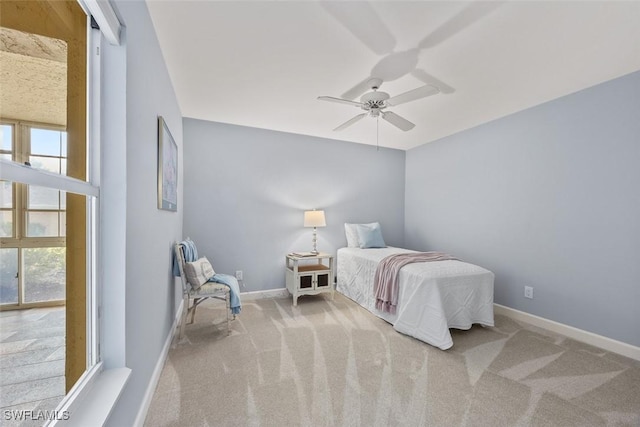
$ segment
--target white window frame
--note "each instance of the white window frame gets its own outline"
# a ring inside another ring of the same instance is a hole
[[[0,159],[0,179],[20,183],[58,189],[91,197],[86,204],[87,232],[87,317],[87,369],[67,394],[57,409],[58,419],[51,420],[45,425],[102,425],[106,420],[115,402],[124,388],[131,371],[123,366],[106,369],[100,357],[100,343],[101,301],[100,283],[101,273],[99,216],[100,208],[100,135],[101,99],[100,95],[101,79],[100,47],[102,35],[113,45],[120,45],[120,23],[109,1],[91,0],[77,0],[87,16],[87,181],[34,169],[16,162]],[[91,28],[91,18],[92,14],[101,29],[97,30]]]
[[[90,197],[90,201],[86,205],[86,221],[87,275],[86,279],[87,287],[87,370],[97,364],[100,358],[98,348],[99,339],[96,314],[97,309],[96,298],[98,286],[98,278],[95,272],[98,267],[97,255],[99,214],[98,205],[100,193],[99,182],[99,172],[97,176],[94,169],[100,170],[94,165],[99,164],[99,138],[100,132],[94,122],[100,111],[92,102],[95,96],[99,97],[100,82],[99,77],[99,61],[91,61],[91,55],[87,55],[87,97],[88,101],[87,116],[88,120],[87,133],[87,181],[80,180],[75,178],[34,168],[16,161],[10,161],[0,158],[0,180],[55,189]],[[93,34],[88,19],[87,49],[93,49],[95,43],[99,48],[100,38]],[[23,132],[23,127],[16,122],[14,126],[14,132]],[[18,160],[23,160],[24,152],[18,156]],[[24,151],[24,145],[20,148]]]
[[[50,188],[77,194],[89,197],[86,207],[86,221],[87,275],[86,279],[87,287],[87,352],[86,356],[87,369],[79,382],[97,365],[100,359],[98,344],[99,343],[97,311],[97,301],[96,297],[99,284],[97,274],[98,262],[96,249],[99,242],[99,233],[97,229],[99,222],[99,175],[95,174],[94,164],[99,161],[99,128],[95,129],[93,119],[99,112],[91,102],[97,88],[99,97],[99,62],[92,64],[88,57],[88,97],[90,108],[88,108],[87,162],[88,180],[84,181],[75,178],[30,167],[15,161],[0,159],[0,179],[11,182]],[[88,32],[88,47],[95,38],[99,44],[100,37],[93,36]],[[14,131],[20,131],[20,127],[14,126]]]

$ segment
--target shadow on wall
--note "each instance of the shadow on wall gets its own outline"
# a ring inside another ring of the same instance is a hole
[[[269,219],[274,228],[290,230],[284,237],[289,241],[289,251],[310,251],[312,247],[312,228],[303,228],[304,210],[321,209],[325,211],[327,226],[317,229],[318,239],[317,246],[320,251],[331,252],[336,248],[343,246],[344,242],[336,236],[343,237],[342,228],[344,221],[337,217],[332,207],[338,206],[349,198],[348,190],[344,187],[320,188],[320,183],[312,185],[303,190],[288,191],[277,185],[271,185],[266,188],[258,204],[263,206],[267,204],[278,207],[283,214]]]
[[[295,192],[290,192],[278,185],[271,185],[265,189],[263,201],[271,202],[284,207],[291,208],[295,215],[300,214],[300,222],[302,225],[302,212],[306,210],[319,209],[327,210],[336,205],[340,202],[346,200],[348,196],[346,188],[336,188],[336,187],[320,189],[321,183],[315,185],[310,185],[303,189],[297,188]]]

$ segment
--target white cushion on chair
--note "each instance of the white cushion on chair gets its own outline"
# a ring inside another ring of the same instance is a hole
[[[206,257],[203,257],[193,262],[186,262],[184,265],[184,270],[187,280],[190,284],[193,290],[197,290],[205,283],[215,275],[215,271]]]
[[[203,297],[209,295],[218,295],[230,292],[229,291],[229,287],[223,284],[215,282],[208,282],[203,285],[196,291],[191,295],[194,297]]]

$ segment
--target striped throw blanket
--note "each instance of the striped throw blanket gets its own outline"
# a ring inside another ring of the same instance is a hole
[[[376,309],[395,314],[398,301],[399,285],[399,277],[400,269],[406,265],[411,263],[440,261],[449,260],[459,260],[449,254],[438,252],[415,252],[390,255],[381,260],[377,267],[374,279],[374,293],[376,300],[375,305]]]

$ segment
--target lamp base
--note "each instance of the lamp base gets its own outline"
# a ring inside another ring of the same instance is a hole
[[[319,251],[317,249],[317,230],[315,226],[313,229],[313,239],[312,237],[313,249],[309,252],[314,255],[318,255],[319,253]]]

